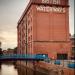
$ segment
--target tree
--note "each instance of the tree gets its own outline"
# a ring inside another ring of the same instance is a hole
[[[15,47],[14,50],[14,54],[17,54],[17,47]]]
[[[0,55],[2,55],[3,54],[2,49],[1,47],[0,49]]]

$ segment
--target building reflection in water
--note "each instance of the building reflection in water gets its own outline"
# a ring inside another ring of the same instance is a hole
[[[31,70],[33,69],[26,68],[22,66],[21,66],[17,68],[13,67],[15,66],[11,64],[3,64],[1,65],[0,66],[0,75],[48,75],[48,74],[35,71]]]
[[[0,75],[18,75],[17,70],[18,69],[15,69],[13,65],[9,64],[10,65],[4,64],[2,64],[0,70]]]
[[[18,71],[18,75],[48,75],[47,73],[37,72],[39,71],[34,71],[31,69],[27,68],[23,67],[25,68],[22,67],[21,69],[21,67],[17,69]]]
[[[1,68],[1,61],[0,63],[0,70]]]

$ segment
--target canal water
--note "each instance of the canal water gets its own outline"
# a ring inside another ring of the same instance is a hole
[[[47,74],[39,72],[34,73],[36,72],[35,71],[28,69],[26,74],[26,69],[16,68],[15,67],[13,64],[1,64],[0,67],[0,75],[47,75]]]
[[[14,68],[14,65],[10,64],[2,64],[0,67],[0,75],[18,75],[18,73],[17,69]]]
[[[0,62],[0,75],[57,75],[59,74],[51,70],[50,71],[43,69],[39,69],[41,70],[37,71],[38,69],[36,71],[36,67],[34,70],[28,68],[22,67],[24,66],[19,66],[17,67],[13,65],[13,64],[9,62],[8,64],[8,62],[6,63],[2,64],[4,63],[1,64]],[[65,59],[63,67],[64,65],[65,69],[67,67],[67,63],[68,63]],[[53,64],[55,62],[52,61],[51,63]],[[63,64],[63,62],[60,63]],[[70,61],[73,62],[75,61]]]

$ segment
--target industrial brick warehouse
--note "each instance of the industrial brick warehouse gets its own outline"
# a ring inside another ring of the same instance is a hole
[[[69,1],[67,0],[30,0],[30,1],[22,15],[19,21],[18,22],[17,30],[18,38],[18,53],[21,54],[48,54],[48,57],[54,59],[62,59],[62,57],[65,59],[69,59],[70,57],[71,43],[70,39],[69,26]]]

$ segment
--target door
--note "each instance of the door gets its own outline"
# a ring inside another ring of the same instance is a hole
[[[68,58],[68,54],[57,54],[57,59],[60,60],[67,60]]]

